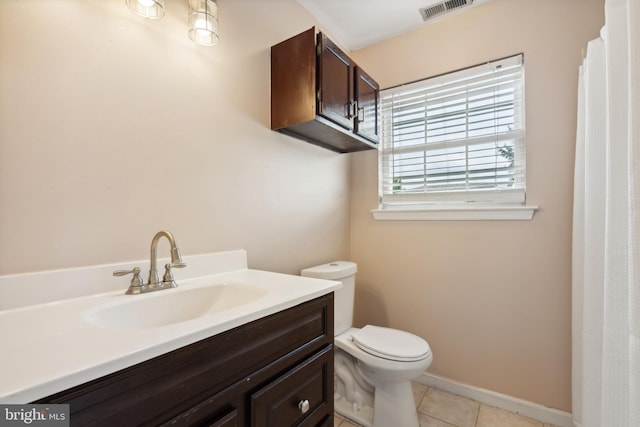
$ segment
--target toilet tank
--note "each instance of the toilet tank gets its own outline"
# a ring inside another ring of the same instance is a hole
[[[346,261],[337,261],[309,268],[301,271],[301,276],[339,281],[342,282],[343,287],[334,292],[334,334],[337,335],[345,331],[351,327],[353,323],[353,316],[355,289],[355,275],[357,271],[357,266],[355,263]]]

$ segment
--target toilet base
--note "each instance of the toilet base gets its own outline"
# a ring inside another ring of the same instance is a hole
[[[400,381],[398,382],[385,382],[384,385],[376,385],[374,400],[375,414],[372,427],[386,427],[391,426],[414,427],[419,427],[419,423],[417,413],[416,406],[410,381]]]
[[[365,427],[372,427],[373,417],[374,411],[372,407],[368,406],[362,406],[358,407],[345,399],[343,396],[336,394],[334,400],[334,411],[346,418],[355,422]]]
[[[372,407],[365,403],[363,399],[349,400],[337,390],[334,396],[334,410],[339,414],[365,427],[387,427],[391,426],[412,427],[419,427],[419,424],[411,382],[406,381],[389,382],[385,381],[374,386]]]
[[[411,383],[407,381],[388,383],[381,387],[379,386],[375,388],[375,409],[365,405],[359,406],[348,401],[342,395],[336,394],[334,398],[334,408],[337,413],[365,427],[387,427],[391,426],[412,427],[419,427],[419,423],[412,390]]]

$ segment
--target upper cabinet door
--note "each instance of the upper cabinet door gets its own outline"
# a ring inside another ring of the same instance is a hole
[[[357,110],[354,129],[355,133],[375,143],[379,143],[379,85],[359,67],[355,66],[355,98],[357,101]]]
[[[318,39],[319,45],[318,83],[319,99],[318,114],[350,130],[353,129],[353,119],[356,107],[353,101],[354,97],[353,82],[354,64],[351,59],[323,34],[319,33]]]

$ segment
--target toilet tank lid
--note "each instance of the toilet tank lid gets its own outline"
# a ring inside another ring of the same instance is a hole
[[[308,268],[301,271],[301,276],[331,280],[338,280],[356,274],[357,270],[357,263],[346,261],[335,261],[328,263]]]

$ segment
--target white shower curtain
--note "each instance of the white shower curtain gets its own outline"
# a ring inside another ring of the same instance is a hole
[[[572,384],[574,425],[584,427],[640,427],[640,0],[605,0],[606,23],[600,38],[589,43],[586,58],[580,70],[578,125],[576,152],[573,239],[573,377]]]

